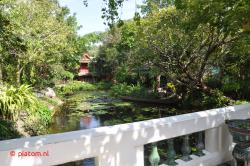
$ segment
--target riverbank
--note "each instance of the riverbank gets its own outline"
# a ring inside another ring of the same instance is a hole
[[[38,109],[36,113],[31,116],[28,114],[24,112],[22,112],[21,117],[20,115],[16,123],[16,127],[18,132],[23,137],[27,137],[39,135],[48,134],[48,132],[47,128],[50,126],[54,115],[57,111],[61,104],[62,106],[63,102],[59,97],[54,97],[52,98],[44,96],[44,97],[39,98],[40,109]]]
[[[46,96],[38,97],[31,87],[27,85],[22,85],[18,87],[11,86],[7,85],[0,86],[0,110],[1,114],[0,119],[0,140],[16,138],[21,137],[27,137],[37,135],[48,134],[47,129],[51,122],[53,116],[57,107],[62,104],[62,100],[60,98],[56,97],[51,98]]]

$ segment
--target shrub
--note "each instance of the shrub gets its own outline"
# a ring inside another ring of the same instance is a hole
[[[79,91],[86,91],[95,90],[98,88],[93,84],[88,83],[86,82],[76,81],[72,81],[60,87],[56,87],[57,92],[60,94],[72,94]]]
[[[118,96],[122,96],[129,95],[130,93],[131,86],[129,86],[125,83],[120,83],[122,84],[118,84],[111,87],[110,95],[111,93],[111,95],[116,97]]]
[[[0,120],[0,140],[10,139],[14,139],[15,138],[20,137],[20,135],[18,131],[17,132],[16,127],[14,123],[10,121],[2,120]]]
[[[238,91],[240,88],[240,84],[237,82],[229,82],[231,83],[227,83],[223,84],[222,89],[223,92],[227,93],[234,92],[234,93]]]
[[[157,98],[158,97],[156,93],[149,93],[147,89],[139,84],[135,85],[128,85],[125,83],[120,83],[122,84],[118,84],[111,87],[110,93],[111,95],[116,97],[119,96],[129,96],[140,97],[144,97]]]
[[[68,71],[64,71],[62,74],[62,79],[67,80],[73,80],[74,76],[74,74]]]
[[[111,88],[112,84],[111,82],[105,81],[106,82],[102,81],[100,82],[99,82],[95,84],[97,89],[100,90],[107,90]]]
[[[119,66],[116,71],[115,76],[115,80],[119,83],[123,83],[125,82],[129,84],[135,84],[137,82],[138,78],[138,73],[135,72],[129,69],[128,65],[124,64],[123,64]]]
[[[170,82],[166,84],[166,88],[172,91],[172,92],[176,93],[176,88],[174,84]]]
[[[243,100],[236,100],[234,103],[234,105],[246,104],[250,102],[249,101]]]
[[[203,97],[202,106],[206,108],[214,108],[227,106],[230,102],[230,99],[228,97],[224,96],[222,92],[218,90],[214,90],[216,91],[212,94],[214,95],[209,95],[203,94]]]
[[[34,94],[32,93],[31,88],[30,86],[26,85],[21,85],[20,87],[8,86],[1,86],[0,89],[0,117],[4,118],[2,119],[12,120],[16,120],[21,110],[24,110],[28,112],[34,111],[36,109],[38,101]]]
[[[39,135],[48,133],[48,130],[47,130],[52,121],[52,110],[50,110],[47,106],[40,104],[39,103],[38,109],[34,112],[33,113],[28,115],[28,116],[25,120],[25,124],[24,126],[26,130],[27,131],[28,131],[30,135]]]
[[[217,90],[213,91],[211,94],[207,94],[197,90],[196,90],[188,93],[187,97],[185,98],[182,104],[182,107],[186,109],[210,109],[214,108],[223,107],[228,105],[232,103],[231,102],[230,98],[226,97],[221,91]]]

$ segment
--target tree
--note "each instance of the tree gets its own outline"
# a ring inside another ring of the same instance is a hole
[[[3,34],[1,42],[1,56],[3,56],[2,60],[8,62],[8,64],[1,63],[2,70],[4,71],[3,79],[14,84],[20,84],[25,82],[34,85],[43,85],[50,84],[59,71],[69,70],[73,66],[61,65],[61,64],[68,60],[72,61],[75,60],[76,46],[77,36],[76,32],[78,28],[75,17],[73,16],[69,16],[69,9],[60,7],[56,1],[43,0],[39,1],[35,0],[29,1],[6,1],[1,2],[1,21],[7,20],[5,24],[1,24],[3,27],[1,33]],[[59,70],[58,71],[58,66],[64,66]],[[16,76],[12,74],[16,72]]]
[[[202,91],[206,93],[212,93],[211,89],[205,84],[206,77],[215,67],[219,66],[220,60],[230,52],[235,42],[240,41],[244,35],[249,35],[249,31],[244,31],[242,26],[245,22],[249,22],[249,6],[247,1],[222,1],[214,0],[202,3],[198,0],[193,1],[175,1],[174,5],[164,8],[157,12],[153,12],[145,17],[141,22],[141,26],[140,31],[137,36],[138,43],[134,61],[140,64],[145,64],[153,69],[155,69],[164,74],[172,81],[189,89],[194,89]]]
[[[246,35],[240,40],[236,42],[232,48],[232,51],[225,56],[224,56],[221,64],[221,68],[223,76],[222,80],[222,90],[226,95],[230,96],[235,99],[242,99],[249,100],[249,96],[250,90],[249,86],[250,80],[250,72],[249,68],[250,62],[250,40],[249,36]]]

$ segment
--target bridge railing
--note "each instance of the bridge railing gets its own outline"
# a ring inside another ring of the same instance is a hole
[[[148,158],[150,165],[169,165],[173,164],[189,166],[195,166],[199,165],[206,166],[216,165],[232,159],[231,152],[233,148],[232,138],[225,124],[225,119],[243,119],[250,118],[250,104],[233,106],[180,115],[176,116],[131,123],[90,129],[57,134],[53,134],[41,136],[0,141],[0,165],[8,166],[21,165],[29,166],[38,165],[56,165],[68,162],[82,160],[88,158],[96,158],[96,166],[145,166],[144,149],[146,144],[152,144],[152,149]],[[189,144],[188,138],[191,133],[198,133],[197,150],[197,155],[190,155]],[[159,164],[159,158],[157,148],[157,142],[165,140],[167,144],[166,151],[166,162],[161,160]],[[173,138],[182,137],[183,141],[182,150],[183,156],[176,160]]]

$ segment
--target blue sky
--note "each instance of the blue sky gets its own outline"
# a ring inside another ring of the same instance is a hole
[[[76,13],[77,20],[79,25],[82,25],[82,28],[78,31],[79,35],[83,35],[91,32],[98,31],[106,31],[104,30],[108,27],[103,24],[104,20],[101,18],[102,12],[101,14],[101,10],[104,4],[103,4],[102,0],[88,0],[88,7],[85,7],[82,0],[59,0],[60,5],[63,6],[67,6],[70,10],[72,14]],[[129,0],[124,3],[122,10],[118,11],[121,18],[126,20],[127,19],[133,18],[134,14],[136,10],[136,4],[141,4],[142,0]]]

